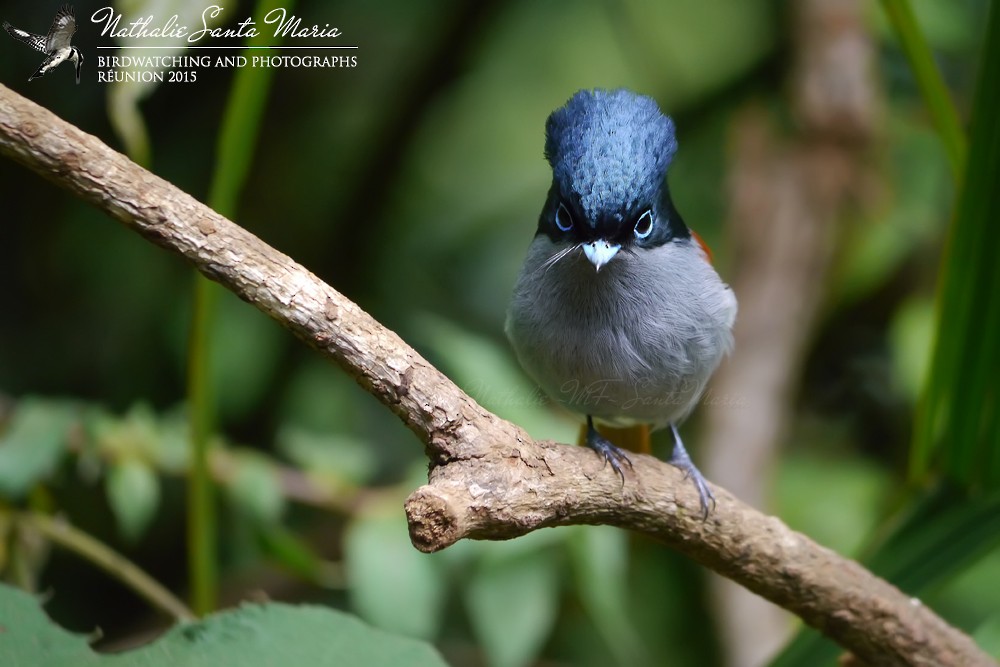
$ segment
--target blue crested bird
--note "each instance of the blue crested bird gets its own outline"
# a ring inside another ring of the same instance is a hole
[[[707,517],[714,496],[688,454],[676,429],[698,402],[711,375],[732,346],[731,332],[738,307],[734,294],[713,269],[707,248],[683,221],[672,201],[665,177],[677,148],[674,124],[651,98],[622,89],[581,91],[549,116],[546,125],[545,153],[554,177],[508,309],[505,331],[524,370],[552,399],[586,418],[581,437],[625,482],[624,469],[632,464],[626,449],[649,452],[649,429],[670,428],[674,447],[669,462],[683,471],[697,486],[703,516]]]
[[[81,51],[70,43],[76,30],[76,25],[73,7],[69,5],[63,5],[58,11],[46,36],[34,34],[15,27],[6,21],[2,22],[4,29],[14,38],[47,55],[47,57],[29,78],[30,81],[45,75],[64,62],[69,61],[75,65],[76,84],[79,84],[83,57]]]

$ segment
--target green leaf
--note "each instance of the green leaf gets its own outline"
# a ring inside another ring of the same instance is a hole
[[[888,579],[908,593],[921,594],[942,584],[980,559],[1000,544],[1000,493],[971,497],[952,487],[942,487],[911,502],[908,511],[883,541],[879,543],[863,561],[876,574]]]
[[[506,550],[504,544],[492,550],[479,564],[464,591],[466,603],[474,630],[493,667],[519,667],[534,662],[552,631],[557,615],[559,599],[559,552],[546,548]]]
[[[154,444],[153,451],[149,453],[150,458],[156,463],[156,467],[162,471],[183,474],[187,472],[190,464],[190,421],[187,411],[183,409],[177,409],[161,416],[159,427],[158,437]]]
[[[943,470],[951,480],[967,487],[995,488],[1000,482],[1000,415],[997,406],[1000,386],[1000,300],[994,297],[1000,290],[1000,266],[995,257],[1000,238],[996,220],[1000,218],[1000,198],[996,194],[996,183],[1000,181],[1000,125],[995,121],[1000,114],[1000,91],[994,79],[1000,63],[1000,8],[994,3],[990,10],[972,115],[969,153],[964,185],[947,241],[937,299],[937,336],[932,367],[918,411],[911,457],[912,476],[925,479],[932,470]]]
[[[902,303],[894,317],[890,328],[889,335],[892,342],[892,356],[894,372],[905,394],[915,402],[925,384],[930,360],[930,352],[933,339],[934,317],[932,304],[925,298],[910,298]]]
[[[127,413],[120,418],[98,412],[91,419],[92,435],[102,455],[113,458],[139,457],[144,459],[155,457],[161,437],[158,417],[149,405],[138,403],[130,407]]]
[[[52,474],[64,454],[68,431],[77,415],[77,409],[70,403],[29,399],[24,399],[16,406],[6,429],[0,436],[0,495],[15,500],[22,499],[36,483]]]
[[[105,487],[109,503],[123,535],[127,540],[134,541],[141,537],[154,517],[160,501],[160,491],[159,480],[154,470],[144,461],[137,458],[127,458],[111,466]]]
[[[908,0],[882,0],[883,8],[891,21],[915,76],[935,126],[944,144],[956,183],[961,181],[968,147],[959,116],[946,85],[935,63],[933,54],[917,22]]]
[[[264,523],[273,523],[279,520],[285,508],[285,500],[277,474],[273,466],[266,460],[254,454],[240,454],[233,457],[235,469],[232,477],[226,487],[226,491],[233,502],[251,516],[254,520]]]
[[[378,627],[403,635],[422,638],[432,638],[437,634],[442,618],[446,590],[444,577],[433,556],[418,552],[410,542],[401,502],[368,509],[349,526],[345,535],[345,573],[354,609],[364,618]]]
[[[973,638],[982,649],[995,658],[1000,659],[1000,612],[992,616],[980,625],[973,634]]]
[[[83,667],[97,663],[97,656],[90,649],[85,635],[71,633],[55,625],[48,619],[35,599],[27,593],[0,583],[0,627],[4,628],[0,636],[0,664],[23,665],[42,664],[52,667],[75,665]]]
[[[261,403],[265,394],[272,386],[274,374],[278,370],[285,334],[277,325],[261,312],[240,300],[236,296],[214,285],[211,343],[211,366],[213,395],[222,419],[248,418]]]
[[[370,483],[379,468],[375,449],[362,440],[344,435],[323,432],[291,425],[281,427],[277,436],[277,444],[279,451],[297,466],[312,474],[318,474],[341,484],[347,482],[357,485]]]
[[[292,371],[278,408],[280,423],[297,425],[315,432],[355,432],[363,420],[362,403],[371,397],[356,385],[347,374],[339,373],[320,358],[309,358]]]
[[[289,571],[316,585],[331,588],[344,588],[343,568],[336,563],[327,562],[315,553],[311,546],[298,535],[280,524],[275,523],[258,526],[258,537],[261,547],[265,553]]]
[[[235,216],[240,193],[253,162],[253,153],[257,143],[246,139],[256,136],[259,132],[274,72],[272,68],[245,67],[237,69],[233,82],[233,87],[227,100],[217,144],[217,155],[221,166],[215,170],[208,199],[214,209],[224,215],[231,218]],[[258,0],[255,6],[255,17],[265,17],[274,9],[282,7],[290,14],[295,9],[293,0]],[[248,38],[247,44],[251,46],[269,46],[275,44],[275,35],[259,29],[256,34]]]
[[[68,632],[50,622],[32,596],[0,584],[0,665],[44,665],[48,667],[212,667],[272,667],[276,665],[307,665],[314,667],[447,667],[445,663],[431,646],[415,640],[398,637],[370,627],[348,614],[319,606],[278,604],[250,605],[212,615],[196,623],[177,625],[151,644],[128,652],[111,655],[97,654],[90,648],[85,637]]]
[[[615,528],[603,526],[586,526],[573,531],[573,536],[569,543],[575,573],[576,589],[594,625],[602,635],[608,648],[620,664],[649,664],[649,654],[635,630],[628,593],[629,587],[627,570],[629,553],[628,545],[629,533]]]
[[[776,483],[776,502],[778,513],[791,528],[805,532],[818,542],[840,553],[855,554],[864,543],[865,538],[877,525],[885,500],[886,492],[892,481],[885,470],[874,464],[856,457],[837,456],[818,452],[799,453],[791,452],[784,459]]]

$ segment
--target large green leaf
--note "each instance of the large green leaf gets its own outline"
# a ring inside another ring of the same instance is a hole
[[[71,633],[53,624],[29,594],[0,584],[0,665],[42,665],[49,667],[270,667],[276,665],[299,665],[339,667],[444,667],[445,663],[432,647],[420,641],[399,637],[371,627],[345,613],[317,606],[296,606],[274,603],[262,605],[245,605],[237,609],[214,614],[198,622],[178,625],[149,645],[122,654],[102,655],[91,650],[84,636]]]

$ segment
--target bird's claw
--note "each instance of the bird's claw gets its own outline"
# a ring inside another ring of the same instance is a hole
[[[621,479],[623,487],[625,482],[625,475],[622,467],[627,466],[631,471],[633,467],[631,460],[625,452],[602,438],[603,442],[599,444],[591,445],[591,448],[604,458],[605,465],[610,464],[614,471],[618,474]]]
[[[671,429],[673,433],[675,442],[673,452],[668,462],[682,471],[686,480],[691,478],[698,492],[703,520],[707,520],[710,513],[716,506],[716,500],[704,477],[691,460],[682,442],[675,426],[671,424]]]
[[[703,520],[707,520],[710,512],[715,510],[716,504],[716,500],[704,477],[689,459],[686,461],[676,461],[672,458],[669,462],[680,469],[684,474],[684,480],[691,479],[698,491]]]
[[[673,452],[668,462],[682,471],[685,480],[692,480],[698,492],[703,521],[707,520],[709,515],[716,508],[716,500],[705,478],[691,460],[682,442],[675,426],[671,424],[675,442]],[[624,466],[633,469],[633,465],[627,453],[609,441],[597,431],[593,424],[592,418],[588,417],[587,426],[586,442],[587,446],[596,452],[604,459],[605,465],[610,464],[613,469],[619,476],[624,487],[625,481]]]
[[[618,475],[621,479],[623,487],[625,483],[625,474],[623,469],[626,465],[632,471],[633,465],[628,455],[620,448],[613,444],[597,432],[593,426],[592,422],[588,422],[588,428],[586,440],[587,446],[593,450],[604,459],[605,466],[610,463],[611,467]]]

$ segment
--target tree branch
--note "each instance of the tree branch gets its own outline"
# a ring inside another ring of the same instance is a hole
[[[431,465],[428,484],[415,491],[406,503],[412,541],[421,551],[438,551],[463,538],[506,539],[543,527],[579,523],[615,525],[647,534],[793,612],[868,663],[892,665],[996,665],[965,635],[949,626],[927,608],[862,568],[716,489],[718,504],[708,521],[701,521],[697,493],[675,468],[648,456],[634,456],[635,467],[624,483],[588,449],[532,440],[521,428],[486,411],[396,335],[293,260],[90,136],[0,85],[0,151],[89,202],[153,242],[186,258],[200,271],[272,317],[305,342],[332,359],[388,407],[424,442]]]

